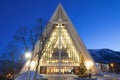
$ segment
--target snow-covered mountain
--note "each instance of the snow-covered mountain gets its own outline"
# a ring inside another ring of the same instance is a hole
[[[111,50],[109,49],[89,49],[89,52],[95,61],[95,62],[108,63],[114,62],[115,63],[120,63],[120,52]]]

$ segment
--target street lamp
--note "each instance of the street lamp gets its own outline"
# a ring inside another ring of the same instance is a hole
[[[113,78],[114,76],[114,64],[111,63],[110,66],[112,67],[113,73]]]
[[[31,53],[30,52],[26,52],[25,55],[25,56],[28,60],[27,64],[28,62],[27,66],[28,64],[28,80],[30,80],[29,76],[30,78],[30,72],[31,60],[30,62],[31,58]]]
[[[25,57],[29,59],[31,57],[31,53],[30,52],[26,52],[25,55]]]
[[[112,64],[110,64],[112,68],[113,66],[115,65],[111,63]]]
[[[91,69],[93,65],[93,62],[91,61],[87,61],[85,64],[87,68],[89,77],[91,78],[92,76],[92,70]]]
[[[91,69],[92,65],[93,67],[93,62],[89,61],[88,60],[85,64],[88,70]]]

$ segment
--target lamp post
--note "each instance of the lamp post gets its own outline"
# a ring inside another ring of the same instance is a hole
[[[28,80],[30,80],[29,76],[30,72],[30,68],[31,64],[30,60],[31,58],[31,53],[30,52],[26,52],[25,55],[25,56],[28,60]]]
[[[113,79],[114,77],[114,64],[111,63],[110,66],[112,67],[113,73]]]
[[[87,60],[86,65],[88,72],[89,78],[93,77],[92,76],[92,70],[93,62],[89,61],[88,62]]]

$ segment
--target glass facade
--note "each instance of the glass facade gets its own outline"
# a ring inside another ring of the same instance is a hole
[[[46,66],[46,73],[57,73],[59,72],[59,68],[61,68],[61,72],[64,73],[71,71],[69,70],[73,68],[73,65],[77,63],[78,65],[79,63],[79,57],[80,59],[79,55],[78,50],[75,45],[74,42],[71,37],[67,29],[66,28],[70,26],[63,25],[59,26],[60,25],[55,25],[53,30],[48,41],[47,42],[44,49],[45,51],[41,58],[40,62],[41,64],[41,66]],[[60,64],[62,65],[59,65]]]

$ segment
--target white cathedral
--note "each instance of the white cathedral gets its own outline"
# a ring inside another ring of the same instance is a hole
[[[50,31],[51,32],[50,36],[45,45],[45,47],[44,49],[46,50],[41,57],[40,62],[39,69],[39,73],[44,74],[54,74],[61,73],[63,74],[69,72],[70,69],[74,69],[77,74],[78,68],[80,65],[81,67],[80,63],[80,59],[82,55],[86,61],[84,63],[87,69],[87,70],[91,69],[93,74],[96,74],[97,72],[96,64],[95,63],[88,51],[83,43],[81,39],[77,33],[71,21],[63,8],[61,4],[59,4],[49,22],[53,25],[49,26],[47,25],[43,33],[45,35],[46,35],[46,31]],[[36,55],[32,61],[30,66],[30,70],[35,70],[37,63],[38,58],[37,55]],[[28,60],[22,69],[20,73],[22,73],[28,70],[28,66],[29,60]],[[34,51],[37,52],[38,52],[39,48],[40,40],[39,40]]]

